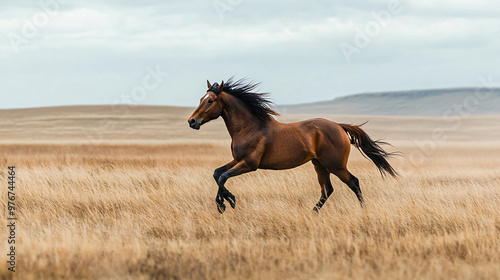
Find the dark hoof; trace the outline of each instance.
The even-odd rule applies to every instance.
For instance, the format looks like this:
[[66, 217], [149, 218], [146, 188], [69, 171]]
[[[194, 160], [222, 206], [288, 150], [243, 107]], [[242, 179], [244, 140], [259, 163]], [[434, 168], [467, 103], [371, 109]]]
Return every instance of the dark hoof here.
[[221, 203], [223, 204], [218, 204], [217, 207], [220, 214], [223, 214], [226, 208], [225, 204]]
[[230, 194], [225, 195], [225, 199], [229, 202], [231, 207], [234, 209], [236, 204], [235, 197], [233, 194], [229, 193]]

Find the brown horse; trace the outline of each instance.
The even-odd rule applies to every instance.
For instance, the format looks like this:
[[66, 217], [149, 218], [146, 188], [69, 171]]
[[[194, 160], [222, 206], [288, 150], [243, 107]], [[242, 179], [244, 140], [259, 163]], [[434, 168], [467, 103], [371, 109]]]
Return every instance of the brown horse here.
[[330, 173], [334, 174], [354, 192], [363, 207], [363, 199], [358, 179], [346, 169], [351, 144], [358, 148], [364, 156], [372, 160], [382, 174], [387, 173], [395, 177], [397, 174], [386, 159], [393, 154], [383, 150], [379, 145], [386, 142], [374, 141], [358, 126], [346, 124], [338, 124], [325, 119], [314, 119], [293, 123], [281, 123], [275, 120], [271, 115], [279, 115], [269, 107], [273, 104], [266, 97], [267, 93], [260, 93], [252, 92], [259, 84], [247, 83], [242, 80], [234, 81], [230, 79], [225, 83], [211, 85], [207, 80], [208, 91], [201, 99], [199, 106], [188, 120], [190, 127], [199, 130], [201, 125], [222, 116], [232, 140], [231, 148], [233, 160], [225, 165], [216, 169], [213, 176], [218, 185], [216, 200], [219, 212], [223, 213], [225, 209], [224, 199], [228, 201], [231, 207], [235, 208], [235, 196], [225, 188], [225, 183], [229, 178], [260, 169], [282, 170], [297, 167], [309, 161], [313, 162], [321, 188], [321, 197], [313, 210], [318, 211], [333, 191], [330, 179]]

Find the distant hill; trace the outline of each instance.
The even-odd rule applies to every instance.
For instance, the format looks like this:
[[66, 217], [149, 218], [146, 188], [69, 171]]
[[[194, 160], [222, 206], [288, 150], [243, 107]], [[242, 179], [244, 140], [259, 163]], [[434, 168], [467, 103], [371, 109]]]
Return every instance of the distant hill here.
[[328, 101], [294, 105], [285, 105], [277, 106], [278, 112], [289, 114], [328, 114], [351, 115], [377, 115], [400, 116], [433, 116], [471, 114], [472, 115], [496, 115], [500, 114], [500, 88], [488, 89], [482, 88], [476, 94], [477, 88], [454, 88], [452, 89], [436, 89], [369, 93], [356, 94], [336, 98]]

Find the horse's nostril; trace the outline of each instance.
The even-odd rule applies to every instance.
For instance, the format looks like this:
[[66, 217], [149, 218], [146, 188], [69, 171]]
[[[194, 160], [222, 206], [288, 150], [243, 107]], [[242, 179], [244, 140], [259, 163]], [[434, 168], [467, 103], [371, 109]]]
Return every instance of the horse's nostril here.
[[194, 120], [196, 119], [191, 119], [189, 122], [190, 125], [194, 125], [196, 121]]

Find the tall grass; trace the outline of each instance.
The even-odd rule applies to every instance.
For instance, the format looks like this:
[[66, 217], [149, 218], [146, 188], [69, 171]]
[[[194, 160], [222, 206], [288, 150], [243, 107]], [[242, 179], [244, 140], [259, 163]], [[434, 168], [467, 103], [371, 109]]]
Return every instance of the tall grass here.
[[[7, 165], [15, 165], [18, 173], [17, 193], [19, 206], [18, 253], [18, 279], [80, 278], [97, 279], [165, 278], [170, 279], [285, 279], [344, 279], [348, 278], [379, 279], [499, 279], [500, 272], [500, 147], [442, 147], [421, 166], [408, 165], [406, 158], [394, 160], [395, 167], [403, 171], [401, 179], [382, 179], [376, 168], [354, 150], [348, 167], [360, 180], [367, 207], [363, 210], [352, 192], [337, 179], [332, 178], [335, 190], [319, 214], [313, 214], [312, 208], [320, 197], [320, 190], [312, 164], [286, 171], [259, 171], [228, 180], [227, 187], [236, 195], [237, 206], [220, 216], [215, 205], [216, 185], [212, 177], [213, 170], [231, 159], [229, 146], [209, 144], [129, 145], [61, 145], [13, 144], [0, 146], [1, 177], [6, 189]], [[3, 264], [0, 268], [0, 277], [5, 279], [14, 277]], [[7, 243], [5, 239], [0, 244], [1, 252], [7, 252]], [[415, 147], [398, 147], [408, 155]], [[0, 209], [6, 209], [6, 196], [0, 200]], [[0, 236], [7, 236], [6, 227], [1, 227]], [[6, 221], [6, 211], [2, 211], [3, 220]]]

